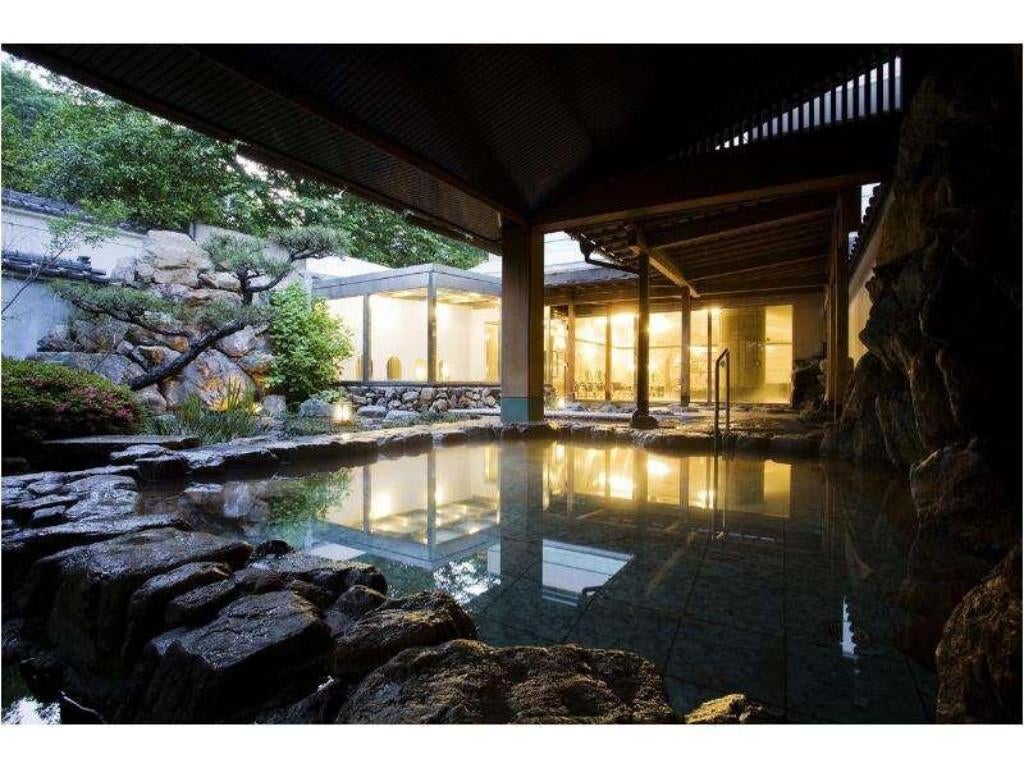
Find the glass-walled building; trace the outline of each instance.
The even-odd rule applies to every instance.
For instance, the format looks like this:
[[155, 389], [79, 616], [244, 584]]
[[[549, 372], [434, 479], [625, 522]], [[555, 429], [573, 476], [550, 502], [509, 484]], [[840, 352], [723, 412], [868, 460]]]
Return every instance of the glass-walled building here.
[[[692, 310], [690, 314], [689, 365], [689, 392], [692, 402], [708, 399], [708, 373], [723, 348], [730, 348], [732, 401], [768, 404], [789, 402], [794, 354], [794, 304], [788, 303], [747, 306], [726, 306]], [[635, 400], [637, 316], [635, 311], [598, 305], [576, 307], [571, 323], [567, 306], [547, 307], [547, 381], [558, 397], [585, 402], [605, 401], [626, 402]], [[654, 311], [650, 315], [649, 388], [652, 403], [680, 403], [683, 385], [682, 312]], [[567, 363], [572, 354], [573, 366]]]
[[[501, 380], [500, 275], [433, 264], [316, 280], [314, 292], [327, 300], [330, 311], [351, 329], [355, 351], [342, 365], [338, 377], [345, 383], [461, 384], [498, 385]], [[760, 300], [693, 300], [687, 329], [679, 299], [656, 301], [650, 314], [649, 387], [651, 403], [668, 405], [683, 402], [705, 402], [713, 382], [713, 365], [724, 348], [731, 352], [731, 401], [743, 403], [788, 403], [794, 360], [821, 354], [822, 321], [820, 296], [809, 294]], [[544, 321], [545, 383], [557, 402], [630, 404], [636, 400], [638, 318], [634, 302], [635, 284], [617, 285], [619, 299], [602, 303], [589, 297], [599, 287], [585, 281], [588, 270], [576, 270], [571, 276], [575, 300], [569, 305], [546, 279]]]
[[376, 382], [500, 384], [500, 281], [493, 277], [433, 264], [317, 280], [313, 292], [326, 300], [331, 313], [343, 321], [353, 334], [354, 354], [343, 362], [339, 376], [343, 382]]

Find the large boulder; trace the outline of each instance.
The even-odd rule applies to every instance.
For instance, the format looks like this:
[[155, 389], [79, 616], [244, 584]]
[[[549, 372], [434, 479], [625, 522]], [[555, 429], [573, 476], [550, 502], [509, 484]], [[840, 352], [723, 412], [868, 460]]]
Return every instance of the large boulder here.
[[[331, 668], [334, 675], [341, 679], [358, 679], [387, 661], [401, 651], [410, 648], [436, 645], [457, 638], [475, 639], [477, 635], [474, 621], [449, 594], [438, 591], [425, 591], [395, 600], [390, 600], [376, 608], [367, 612], [336, 638], [331, 660]], [[373, 601], [352, 601], [357, 606], [364, 607]]]
[[661, 677], [652, 663], [632, 653], [609, 650], [589, 650], [576, 646], [495, 648], [474, 640], [454, 640], [437, 647], [407, 649], [365, 678], [342, 709], [337, 721], [351, 723], [671, 723], [676, 719], [664, 693]]
[[150, 230], [147, 235], [143, 259], [156, 270], [170, 270], [186, 268], [197, 271], [211, 271], [213, 266], [209, 256], [191, 237], [184, 233], [159, 230]]
[[217, 342], [216, 347], [226, 355], [232, 358], [238, 358], [247, 354], [252, 351], [255, 345], [257, 336], [254, 330], [250, 325], [224, 338]]
[[936, 718], [941, 722], [975, 722], [1020, 724], [1022, 719], [1021, 698], [1022, 681], [1021, 548], [1019, 544], [981, 584], [969, 592], [953, 612], [946, 624], [936, 654], [939, 687], [936, 705]]
[[913, 467], [910, 473], [911, 490], [922, 528], [925, 532], [949, 540], [978, 556], [994, 562], [1011, 549], [1021, 536], [1019, 503], [1016, 509], [1009, 498], [1001, 480], [982, 451], [977, 440], [965, 445], [953, 444], [936, 451]]
[[269, 700], [299, 686], [310, 684], [318, 668], [316, 663], [328, 646], [331, 633], [314, 605], [290, 591], [277, 591], [245, 596], [226, 606], [210, 624], [185, 631], [173, 631], [164, 641], [159, 638], [151, 644], [137, 670], [133, 696], [121, 711], [119, 719], [138, 722], [183, 723], [201, 723], [244, 720]]
[[763, 706], [751, 700], [745, 694], [730, 694], [703, 703], [684, 717], [684, 721], [688, 724], [747, 724], [776, 723], [783, 722], [782, 718], [770, 712]]
[[220, 351], [212, 348], [206, 350], [184, 368], [178, 376], [162, 383], [162, 391], [169, 407], [174, 408], [178, 407], [191, 395], [196, 394], [206, 405], [217, 405], [231, 388], [236, 387], [249, 392], [254, 386], [252, 379], [235, 363]]
[[102, 375], [117, 384], [125, 384], [137, 377], [142, 376], [145, 372], [139, 364], [119, 354], [78, 352], [39, 352], [29, 356], [29, 359], [56, 364], [88, 371]]

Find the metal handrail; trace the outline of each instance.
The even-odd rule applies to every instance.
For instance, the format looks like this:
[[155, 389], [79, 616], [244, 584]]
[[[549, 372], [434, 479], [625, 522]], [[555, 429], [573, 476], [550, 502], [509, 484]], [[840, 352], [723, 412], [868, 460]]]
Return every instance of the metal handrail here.
[[725, 347], [716, 359], [714, 375], [715, 408], [714, 413], [714, 431], [716, 446], [721, 436], [719, 425], [720, 395], [720, 369], [724, 363], [726, 373], [725, 382], [725, 432], [728, 433], [730, 428], [730, 411], [731, 407], [730, 392], [730, 381], [731, 377], [730, 354], [729, 349]]

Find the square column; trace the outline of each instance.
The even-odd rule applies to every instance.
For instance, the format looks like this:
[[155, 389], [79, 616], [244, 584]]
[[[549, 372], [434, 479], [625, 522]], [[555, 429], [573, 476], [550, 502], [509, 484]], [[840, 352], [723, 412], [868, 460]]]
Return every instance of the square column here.
[[575, 303], [571, 300], [567, 306], [566, 333], [565, 396], [567, 402], [575, 402], [575, 359], [576, 355], [575, 344], [576, 326]]
[[538, 421], [543, 419], [544, 372], [543, 235], [539, 230], [520, 226], [506, 226], [502, 234], [502, 292], [501, 315], [502, 363], [501, 419], [503, 423]]
[[681, 351], [680, 390], [680, 404], [687, 407], [690, 403], [690, 354], [691, 332], [691, 299], [689, 290], [684, 287], [681, 298]]
[[630, 421], [632, 427], [640, 429], [656, 428], [658, 422], [649, 415], [649, 325], [650, 267], [649, 256], [645, 250], [638, 255], [638, 305], [636, 347], [636, 376], [635, 380], [636, 406]]
[[437, 352], [437, 290], [435, 273], [431, 271], [428, 276], [427, 301], [427, 383], [432, 384], [439, 382], [439, 376]]

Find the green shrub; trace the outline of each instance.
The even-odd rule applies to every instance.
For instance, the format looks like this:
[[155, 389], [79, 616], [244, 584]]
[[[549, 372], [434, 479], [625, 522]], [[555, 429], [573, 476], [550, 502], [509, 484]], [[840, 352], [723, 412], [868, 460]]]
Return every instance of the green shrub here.
[[274, 361], [266, 383], [274, 391], [283, 395], [289, 403], [297, 403], [334, 385], [338, 377], [338, 368], [342, 361], [353, 353], [353, 345], [350, 331], [342, 322], [331, 316], [324, 301], [319, 299], [311, 301], [301, 285], [295, 283], [271, 295], [270, 302], [272, 316], [268, 330], [274, 349]]
[[210, 408], [195, 394], [188, 396], [175, 413], [152, 420], [150, 428], [155, 434], [185, 434], [198, 436], [203, 444], [227, 442], [237, 437], [247, 437], [260, 433], [262, 429], [252, 393], [237, 385], [229, 385], [224, 398], [216, 409]]
[[22, 441], [37, 442], [42, 440], [103, 434], [126, 434], [138, 432], [144, 421], [145, 411], [133, 393], [125, 386], [116, 385], [101, 375], [60, 365], [35, 361], [3, 358], [1, 374], [3, 439], [11, 441], [9, 450], [17, 450]]

